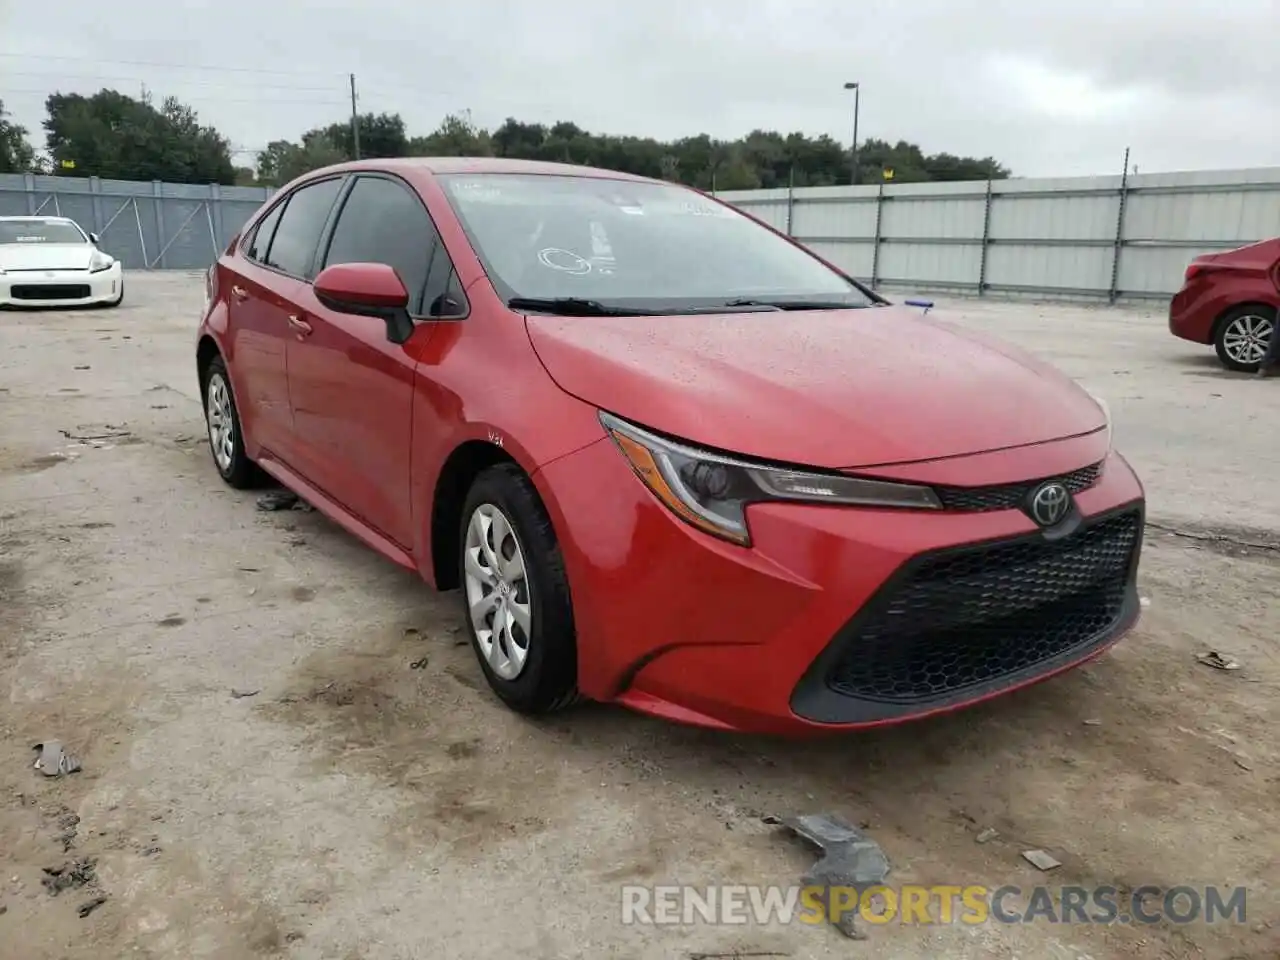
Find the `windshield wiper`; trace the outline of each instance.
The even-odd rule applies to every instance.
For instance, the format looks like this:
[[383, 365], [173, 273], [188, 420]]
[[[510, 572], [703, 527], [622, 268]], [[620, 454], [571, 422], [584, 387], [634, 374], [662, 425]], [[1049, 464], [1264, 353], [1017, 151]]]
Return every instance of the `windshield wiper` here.
[[868, 305], [863, 304], [832, 300], [796, 300], [782, 299], [774, 300], [742, 298], [726, 301], [725, 307], [769, 307], [779, 310], [822, 310], [845, 309], [859, 309]]
[[507, 306], [516, 310], [529, 310], [567, 316], [646, 316], [653, 315], [653, 311], [625, 307], [611, 306], [594, 300], [570, 297], [554, 298], [515, 297], [507, 301]]

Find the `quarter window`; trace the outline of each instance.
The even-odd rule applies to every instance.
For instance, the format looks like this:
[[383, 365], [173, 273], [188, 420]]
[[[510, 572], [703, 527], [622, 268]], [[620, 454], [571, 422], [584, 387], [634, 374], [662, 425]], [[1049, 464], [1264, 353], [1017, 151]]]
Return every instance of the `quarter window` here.
[[264, 262], [271, 240], [286, 203], [280, 203], [275, 206], [259, 223], [246, 250], [246, 255], [249, 259], [259, 262]]
[[315, 275], [312, 266], [320, 236], [340, 189], [342, 179], [332, 178], [301, 187], [291, 195], [276, 229], [264, 262], [268, 266], [292, 276], [310, 280]]

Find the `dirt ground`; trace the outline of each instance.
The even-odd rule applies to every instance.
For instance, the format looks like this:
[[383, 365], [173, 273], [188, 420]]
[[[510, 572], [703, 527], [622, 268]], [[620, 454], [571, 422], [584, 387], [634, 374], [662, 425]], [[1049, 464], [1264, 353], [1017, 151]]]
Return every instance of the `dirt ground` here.
[[[131, 274], [127, 303], [119, 310], [0, 315], [0, 959], [121, 958], [367, 960], [419, 957], [642, 958], [734, 957], [1025, 958], [1280, 958], [1280, 658], [1280, 433], [1280, 384], [1221, 372], [1210, 352], [1169, 338], [1159, 306], [1139, 309], [959, 301], [940, 304], [939, 313], [1000, 333], [1053, 360], [1111, 402], [1118, 439], [1147, 484], [1151, 520], [1140, 585], [1149, 602], [1139, 629], [1098, 663], [990, 705], [907, 727], [805, 744], [694, 732], [597, 705], [539, 724], [515, 718], [490, 697], [462, 633], [456, 595], [437, 596], [312, 512], [267, 513], [217, 481], [204, 440], [192, 359], [202, 281], [192, 275]], [[879, 926], [857, 943], [824, 926], [623, 926], [620, 884], [795, 884], [813, 856], [760, 817], [822, 810], [862, 823], [891, 859], [895, 883], [1248, 886], [1245, 924]], [[32, 769], [32, 745], [53, 737], [68, 743], [84, 770], [52, 780]], [[1063, 865], [1045, 875], [1019, 857], [1029, 847], [1049, 849]], [[1229, 673], [1196, 662], [1210, 648], [1243, 664]]]

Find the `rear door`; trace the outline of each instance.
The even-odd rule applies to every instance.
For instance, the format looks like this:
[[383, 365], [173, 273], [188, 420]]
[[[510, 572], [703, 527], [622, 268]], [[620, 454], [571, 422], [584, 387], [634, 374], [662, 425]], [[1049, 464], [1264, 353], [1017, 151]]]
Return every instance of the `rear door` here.
[[[311, 330], [291, 339], [288, 346], [289, 389], [294, 419], [308, 478], [380, 534], [407, 549], [414, 543], [410, 490], [415, 356], [435, 325], [419, 322], [406, 344], [391, 343], [382, 320], [331, 311], [321, 305], [308, 285], [299, 301]], [[395, 268], [410, 295], [409, 312], [421, 320], [430, 280], [449, 260], [421, 198], [407, 184], [389, 175], [363, 174], [354, 176], [317, 263], [317, 271], [333, 264], [360, 262], [385, 263]]]
[[291, 418], [287, 388], [285, 342], [267, 320], [272, 291], [264, 285], [259, 267], [264, 259], [288, 198], [274, 205], [251, 232], [242, 248], [243, 260], [229, 260], [228, 276], [224, 278], [231, 339], [231, 373], [242, 423], [255, 444], [277, 451], [289, 433]]
[[294, 190], [265, 216], [244, 249], [242, 276], [232, 278], [229, 294], [230, 325], [235, 337], [234, 356], [243, 418], [247, 400], [249, 422], [246, 429], [266, 454], [293, 466], [298, 451], [288, 390], [286, 346], [294, 333], [298, 298], [306, 287], [321, 234], [342, 186], [342, 176], [310, 182]]

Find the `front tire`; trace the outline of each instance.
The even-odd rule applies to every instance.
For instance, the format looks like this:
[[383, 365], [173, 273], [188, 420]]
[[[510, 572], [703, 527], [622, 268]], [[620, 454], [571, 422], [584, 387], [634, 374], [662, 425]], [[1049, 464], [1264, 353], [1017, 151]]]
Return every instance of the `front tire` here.
[[489, 685], [502, 701], [517, 712], [535, 715], [550, 713], [568, 707], [578, 700], [576, 639], [568, 584], [561, 552], [548, 515], [530, 479], [514, 464], [498, 464], [483, 471], [471, 487], [462, 510], [459, 564], [465, 615], [473, 647]]
[[1258, 305], [1246, 305], [1234, 308], [1223, 315], [1218, 324], [1214, 344], [1219, 360], [1226, 369], [1239, 372], [1256, 372], [1264, 356], [1271, 337], [1276, 335], [1276, 310]]
[[260, 484], [262, 475], [258, 467], [245, 453], [241, 424], [225, 363], [221, 356], [216, 356], [208, 364], [202, 385], [208, 438], [215, 466], [224, 482], [236, 489], [250, 489]]

